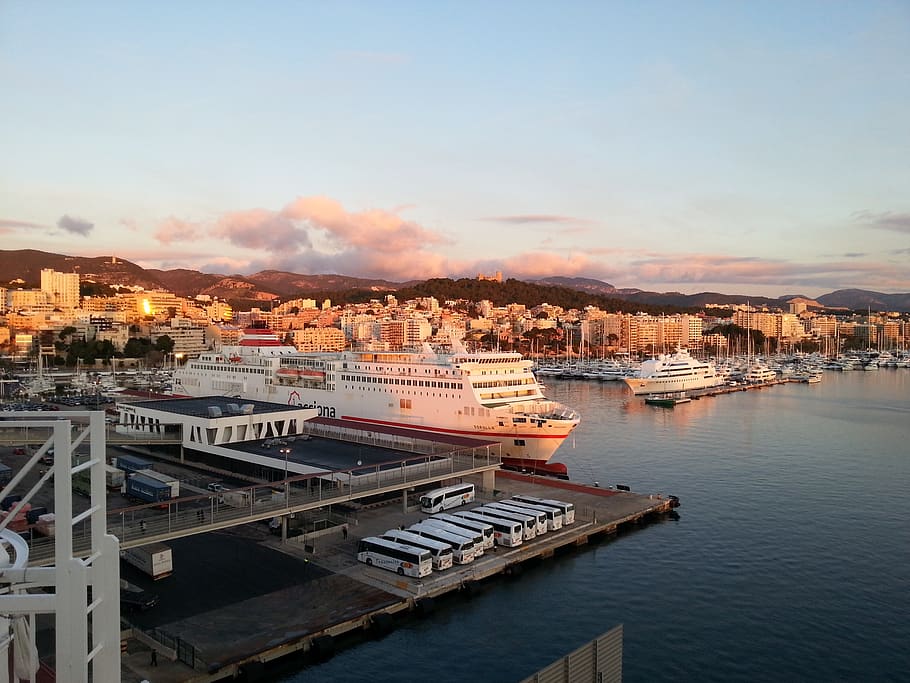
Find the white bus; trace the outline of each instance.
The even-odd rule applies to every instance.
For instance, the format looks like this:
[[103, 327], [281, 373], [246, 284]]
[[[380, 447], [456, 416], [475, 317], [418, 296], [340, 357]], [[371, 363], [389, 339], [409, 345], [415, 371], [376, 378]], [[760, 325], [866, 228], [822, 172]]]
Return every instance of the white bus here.
[[497, 501], [485, 505], [490, 508], [518, 514], [526, 515], [533, 518], [536, 524], [535, 532], [537, 536], [545, 534], [548, 529], [548, 523], [547, 516], [543, 511], [521, 509], [511, 505], [506, 501]]
[[452, 516], [464, 519], [469, 522], [476, 522], [493, 527], [494, 539], [496, 543], [505, 547], [512, 547], [520, 545], [523, 539], [522, 525], [516, 521], [508, 520], [475, 514], [473, 511], [459, 511], [452, 513]]
[[502, 510], [492, 509], [482, 506], [471, 510], [471, 512], [482, 516], [509, 520], [519, 522], [522, 526], [522, 536], [524, 541], [533, 540], [536, 536], [536, 520], [529, 516], [516, 513], [510, 513]]
[[575, 519], [575, 507], [572, 503], [551, 499], [544, 499], [536, 497], [524, 495], [512, 495], [513, 500], [521, 501], [537, 505], [541, 505], [558, 509], [562, 512], [564, 525], [568, 525], [574, 523]]
[[484, 550], [492, 549], [495, 543], [494, 529], [491, 525], [483, 522], [468, 520], [449, 513], [439, 513], [433, 516], [433, 519], [438, 519], [482, 534], [483, 540], [483, 546]]
[[433, 540], [448, 544], [453, 549], [453, 559], [455, 563], [462, 564], [468, 564], [474, 561], [475, 556], [474, 543], [470, 538], [453, 534], [439, 528], [427, 524], [419, 523], [408, 528], [408, 530]]
[[465, 537], [473, 542], [475, 549], [475, 559], [484, 555], [484, 544], [483, 535], [480, 531], [469, 530], [446, 521], [434, 518], [427, 518], [419, 523], [441, 528], [440, 529], [456, 535]]
[[383, 534], [382, 538], [404, 544], [420, 548], [425, 548], [432, 554], [433, 570], [442, 570], [447, 569], [453, 566], [453, 552], [451, 546], [445, 543], [441, 543], [412, 532], [394, 529], [388, 531]]
[[420, 503], [422, 512], [432, 514], [455, 507], [468, 504], [475, 500], [475, 488], [473, 484], [460, 484], [433, 490], [420, 495]]
[[416, 577], [423, 577], [432, 573], [432, 557], [429, 550], [408, 545], [376, 537], [365, 537], [359, 543], [357, 559], [371, 566], [375, 566], [404, 575]]
[[529, 510], [543, 513], [547, 520], [548, 530], [553, 531], [561, 529], [563, 525], [563, 516], [561, 511], [555, 508], [532, 504], [512, 499], [506, 499], [499, 502], [505, 505], [522, 510]]

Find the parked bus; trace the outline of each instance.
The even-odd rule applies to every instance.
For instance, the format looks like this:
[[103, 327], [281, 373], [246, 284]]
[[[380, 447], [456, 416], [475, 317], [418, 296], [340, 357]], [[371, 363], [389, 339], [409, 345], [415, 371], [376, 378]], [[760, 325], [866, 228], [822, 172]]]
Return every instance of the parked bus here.
[[472, 503], [475, 499], [475, 488], [473, 484], [460, 484], [433, 490], [420, 495], [420, 502], [422, 513], [433, 514], [448, 509]]
[[419, 523], [436, 527], [453, 534], [465, 537], [473, 542], [475, 549], [475, 559], [484, 555], [484, 546], [483, 535], [480, 531], [469, 530], [446, 521], [433, 518], [427, 518]]
[[428, 550], [432, 556], [433, 570], [443, 570], [452, 567], [453, 563], [453, 552], [451, 546], [445, 543], [441, 543], [412, 532], [395, 529], [385, 532], [382, 536], [382, 538], [404, 544]]
[[548, 531], [548, 522], [546, 513], [536, 510], [522, 509], [509, 504], [507, 501], [496, 501], [485, 506], [495, 509], [529, 516], [535, 519], [536, 527], [535, 529], [537, 537], [544, 534]]
[[544, 499], [520, 494], [511, 496], [514, 500], [521, 501], [537, 505], [542, 505], [559, 509], [563, 515], [563, 521], [564, 525], [568, 525], [574, 523], [575, 519], [575, 506], [571, 503], [553, 499]]
[[563, 514], [559, 509], [525, 502], [513, 499], [508, 499], [500, 501], [504, 504], [520, 509], [525, 509], [543, 512], [547, 516], [548, 530], [555, 531], [561, 529], [563, 525]]
[[512, 547], [520, 545], [523, 539], [523, 535], [522, 526], [519, 522], [475, 514], [473, 511], [457, 511], [450, 515], [462, 519], [468, 522], [476, 522], [493, 527], [494, 539], [497, 544], [506, 547]]
[[536, 519], [530, 516], [482, 506], [471, 510], [471, 512], [487, 517], [491, 517], [510, 520], [519, 522], [522, 526], [522, 535], [524, 541], [533, 540], [536, 536]]
[[468, 564], [474, 561], [475, 557], [475, 552], [474, 543], [470, 538], [450, 533], [437, 527], [422, 523], [418, 523], [408, 528], [407, 530], [436, 541], [448, 544], [453, 549], [453, 559], [455, 563], [462, 564]]
[[466, 519], [447, 513], [439, 513], [433, 516], [433, 519], [439, 519], [467, 529], [481, 533], [483, 540], [483, 546], [484, 550], [492, 549], [495, 543], [494, 529], [490, 524]]
[[371, 566], [375, 566], [404, 575], [416, 577], [423, 577], [432, 573], [432, 557], [429, 550], [424, 549], [377, 537], [365, 537], [359, 543], [357, 559]]

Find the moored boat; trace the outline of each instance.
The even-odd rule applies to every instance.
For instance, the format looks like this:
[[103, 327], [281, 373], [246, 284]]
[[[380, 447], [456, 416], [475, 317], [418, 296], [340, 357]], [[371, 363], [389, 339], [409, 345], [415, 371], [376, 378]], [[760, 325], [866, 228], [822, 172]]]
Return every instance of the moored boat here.
[[623, 380], [635, 395], [665, 393], [708, 388], [718, 386], [724, 383], [724, 377], [718, 373], [713, 363], [698, 360], [692, 356], [684, 348], [671, 355], [663, 355], [642, 363], [638, 374]]
[[513, 352], [467, 352], [460, 344], [441, 352], [426, 344], [418, 351], [352, 351], [325, 353], [304, 353], [281, 343], [277, 335], [265, 329], [246, 329], [239, 345], [205, 353], [189, 362], [174, 374], [174, 393], [192, 396], [220, 395], [315, 408], [320, 417], [355, 423], [362, 428], [405, 428], [432, 435], [460, 436], [499, 442], [504, 463], [544, 470], [558, 465], [545, 465], [581, 419], [574, 410], [545, 397], [532, 369], [532, 362]]

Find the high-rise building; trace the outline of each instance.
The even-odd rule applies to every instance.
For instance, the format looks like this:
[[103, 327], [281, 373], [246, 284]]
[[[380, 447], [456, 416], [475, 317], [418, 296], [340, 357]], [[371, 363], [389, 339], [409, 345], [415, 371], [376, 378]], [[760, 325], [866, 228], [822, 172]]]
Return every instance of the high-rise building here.
[[52, 269], [41, 269], [41, 290], [49, 295], [51, 304], [62, 309], [72, 309], [79, 307], [79, 273], [65, 273], [56, 271]]

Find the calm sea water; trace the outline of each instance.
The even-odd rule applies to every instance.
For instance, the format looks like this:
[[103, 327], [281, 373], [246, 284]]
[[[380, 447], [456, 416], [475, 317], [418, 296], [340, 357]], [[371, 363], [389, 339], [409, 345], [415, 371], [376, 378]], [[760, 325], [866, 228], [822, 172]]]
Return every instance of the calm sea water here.
[[624, 680], [751, 681], [814, 680], [837, 681], [910, 681], [910, 371], [827, 373], [820, 385], [791, 384], [696, 401], [670, 409], [647, 406], [617, 384], [551, 380], [546, 393], [580, 410], [583, 422], [555, 458], [567, 464], [574, 480], [630, 484], [635, 491], [678, 494], [682, 502], [679, 521], [663, 521], [536, 566], [515, 580], [499, 580], [474, 598], [448, 600], [431, 618], [409, 620], [387, 636], [340, 652], [330, 661], [287, 676], [284, 681], [347, 681], [365, 675], [372, 681], [515, 681], [529, 675], [618, 624], [624, 624]]

